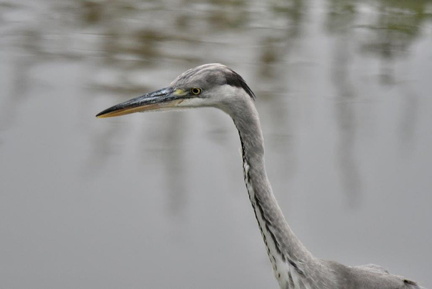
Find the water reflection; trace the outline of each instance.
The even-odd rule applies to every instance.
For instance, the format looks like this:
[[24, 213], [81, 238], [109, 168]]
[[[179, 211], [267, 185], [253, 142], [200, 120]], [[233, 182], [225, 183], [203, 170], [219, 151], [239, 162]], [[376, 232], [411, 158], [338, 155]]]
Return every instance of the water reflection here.
[[[337, 197], [332, 200], [332, 192], [343, 196], [343, 207], [356, 207], [355, 211], [340, 219], [341, 211], [329, 216], [330, 221], [347, 230], [353, 222], [360, 228], [370, 226], [370, 222], [358, 223], [387, 203], [386, 193], [392, 191], [392, 199], [406, 200], [403, 180], [411, 178], [418, 188], [428, 188], [431, 182], [421, 174], [428, 169], [429, 152], [421, 145], [430, 141], [427, 134], [415, 133], [429, 129], [428, 116], [422, 108], [431, 106], [428, 96], [431, 84], [422, 77], [431, 73], [429, 59], [431, 4], [427, 1], [370, 1], [363, 3], [339, 0], [270, 2], [233, 0], [204, 2], [188, 0], [168, 1], [43, 1], [37, 4], [26, 0], [19, 2], [7, 1], [0, 4], [1, 83], [3, 88], [0, 99], [0, 157], [3, 164], [0, 185], [4, 204], [11, 203], [15, 196], [7, 193], [15, 190], [26, 192], [25, 184], [11, 183], [23, 169], [32, 172], [44, 172], [45, 155], [59, 158], [58, 162], [74, 169], [50, 178], [55, 191], [79, 183], [78, 189], [98, 183], [104, 187], [94, 189], [108, 192], [106, 198], [115, 196], [117, 184], [105, 176], [134, 177], [136, 184], [146, 178], [150, 190], [162, 191], [162, 201], [152, 203], [156, 209], [151, 212], [160, 222], [144, 224], [162, 235], [155, 243], [164, 242], [165, 230], [170, 231], [169, 220], [182, 220], [177, 241], [183, 238], [182, 231], [194, 236], [195, 229], [204, 230], [193, 216], [208, 204], [196, 194], [189, 194], [194, 186], [208, 189], [212, 204], [224, 205], [222, 198], [213, 197], [228, 189], [244, 193], [240, 171], [230, 161], [239, 155], [233, 152], [238, 142], [231, 123], [222, 121], [210, 114], [166, 114], [162, 116], [147, 116], [139, 122], [135, 118], [97, 124], [92, 117], [98, 110], [131, 97], [165, 86], [178, 74], [188, 68], [207, 62], [222, 62], [234, 68], [243, 75], [259, 97], [257, 101], [267, 142], [269, 172], [282, 206], [290, 218], [304, 220], [306, 225], [295, 229], [308, 240], [319, 250], [324, 238], [313, 234], [327, 225], [310, 221], [323, 207], [309, 207], [317, 200], [330, 211], [336, 211]], [[32, 152], [33, 144], [12, 143], [17, 139], [16, 133], [48, 138], [42, 152], [34, 152], [32, 162], [24, 161], [17, 147], [24, 145]], [[228, 231], [222, 237], [227, 245], [244, 236], [224, 212], [225, 219], [219, 215], [205, 220]], [[225, 148], [211, 153], [213, 171], [198, 176], [196, 171], [209, 143]], [[232, 279], [241, 287], [269, 287], [270, 277]], [[421, 271], [427, 259], [419, 255], [417, 268], [408, 273], [400, 266], [401, 274], [417, 273], [420, 279], [430, 283], [428, 272]], [[231, 219], [240, 220], [243, 212], [236, 204], [236, 193], [226, 208], [239, 210]], [[252, 237], [242, 241], [243, 253], [257, 249]], [[385, 172], [393, 172], [395, 158], [402, 168], [398, 178], [392, 180]], [[345, 251], [334, 247], [338, 236], [325, 236], [332, 245], [323, 250]], [[60, 148], [53, 145], [52, 134], [68, 141]], [[179, 270], [176, 283], [186, 284], [187, 272]], [[195, 137], [194, 132], [204, 125], [212, 133]], [[430, 232], [416, 232], [421, 240], [431, 240]], [[173, 284], [150, 282], [148, 287], [169, 287]], [[15, 216], [11, 209], [4, 207], [5, 220]], [[261, 267], [256, 267], [258, 271], [268, 265], [263, 253]], [[210, 175], [224, 180], [212, 185]], [[390, 184], [382, 193], [373, 188]], [[39, 179], [28, 185], [38, 190]], [[29, 126], [33, 121], [50, 127]], [[63, 104], [66, 108], [61, 114], [55, 109]], [[131, 187], [118, 186], [118, 190], [132, 191]], [[426, 218], [419, 218], [414, 221], [420, 226]], [[308, 194], [309, 190], [320, 191], [320, 195]], [[77, 205], [71, 211], [87, 210]], [[60, 115], [66, 119], [67, 126], [58, 119]], [[335, 164], [335, 175], [327, 174]], [[133, 200], [144, 201], [131, 192]], [[352, 262], [363, 260], [354, 254]], [[413, 217], [422, 208], [410, 211]], [[257, 230], [251, 220], [251, 233]], [[26, 230], [18, 232], [29, 239]], [[95, 227], [105, 227], [95, 220]], [[361, 216], [353, 220], [350, 214]], [[83, 225], [72, 223], [71, 228]]]
[[352, 52], [354, 39], [351, 28], [355, 25], [357, 10], [355, 1], [339, 1], [329, 1], [328, 12], [326, 19], [326, 28], [329, 34], [334, 37], [332, 58], [331, 77], [336, 93], [336, 98], [334, 102], [335, 116], [335, 122], [338, 126], [339, 131], [338, 150], [338, 162], [343, 190], [347, 195], [348, 201], [351, 206], [355, 206], [359, 200], [361, 193], [361, 175], [355, 159], [355, 151], [357, 126], [355, 110], [355, 102], [357, 97], [355, 85], [351, 82]]
[[[419, 1], [415, 3], [411, 3], [403, 1], [390, 1], [385, 0], [381, 1], [376, 1], [375, 6], [377, 10], [377, 16], [371, 19], [361, 27], [366, 30], [370, 37], [365, 38], [366, 42], [362, 44], [363, 51], [376, 55], [385, 62], [389, 63], [400, 57], [405, 56], [411, 46], [419, 36], [421, 29], [424, 25], [426, 20], [430, 19], [430, 13], [428, 10], [429, 1]], [[383, 82], [387, 78], [383, 72]]]
[[[156, 128], [157, 131], [149, 132], [142, 135], [141, 139], [142, 143], [150, 141], [155, 144], [154, 152], [160, 155], [159, 159], [163, 165], [164, 175], [168, 177], [164, 181], [167, 187], [166, 190], [169, 194], [166, 200], [168, 203], [168, 212], [176, 217], [178, 217], [185, 208], [187, 202], [186, 185], [185, 180], [187, 179], [186, 175], [187, 171], [184, 167], [185, 162], [182, 150], [185, 146], [183, 128], [187, 127], [187, 123], [184, 122], [185, 119], [176, 113], [166, 115], [166, 121]], [[148, 160], [148, 152], [143, 151], [141, 158], [144, 163]]]

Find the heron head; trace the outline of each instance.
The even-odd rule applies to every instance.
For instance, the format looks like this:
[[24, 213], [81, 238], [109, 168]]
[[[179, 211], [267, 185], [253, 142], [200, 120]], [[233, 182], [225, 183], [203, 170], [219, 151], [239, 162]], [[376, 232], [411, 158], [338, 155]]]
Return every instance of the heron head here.
[[154, 110], [171, 109], [193, 107], [217, 107], [226, 111], [230, 103], [246, 99], [254, 99], [255, 95], [240, 75], [226, 66], [221, 64], [205, 64], [186, 71], [177, 77], [168, 87], [154, 91], [113, 106], [96, 115], [101, 118], [118, 116], [133, 113]]

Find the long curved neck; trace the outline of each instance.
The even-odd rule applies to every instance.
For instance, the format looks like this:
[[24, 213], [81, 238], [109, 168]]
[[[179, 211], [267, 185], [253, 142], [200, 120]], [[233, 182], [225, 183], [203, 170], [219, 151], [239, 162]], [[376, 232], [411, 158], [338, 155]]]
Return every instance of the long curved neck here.
[[299, 279], [309, 279], [305, 275], [307, 270], [312, 269], [315, 260], [311, 254], [294, 234], [287, 223], [279, 206], [274, 196], [265, 170], [264, 153], [264, 142], [257, 111], [252, 100], [248, 100], [243, 103], [241, 109], [233, 109], [228, 112], [232, 118], [239, 132], [242, 148], [244, 175], [245, 182], [249, 196], [271, 262], [275, 275], [279, 282], [281, 288], [294, 288]]

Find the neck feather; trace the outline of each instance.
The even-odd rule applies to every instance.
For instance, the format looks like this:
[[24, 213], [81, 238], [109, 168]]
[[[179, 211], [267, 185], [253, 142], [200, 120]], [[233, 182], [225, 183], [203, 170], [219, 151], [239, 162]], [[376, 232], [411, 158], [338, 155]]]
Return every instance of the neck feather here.
[[234, 109], [228, 112], [232, 118], [239, 132], [242, 148], [244, 175], [244, 179], [252, 206], [265, 244], [267, 248], [267, 252], [273, 267], [274, 273], [280, 284], [281, 288], [297, 288], [298, 282], [307, 282], [307, 272], [315, 261], [311, 254], [294, 234], [287, 223], [279, 206], [274, 196], [265, 170], [264, 155], [264, 142], [257, 111], [252, 100], [248, 99], [242, 103], [242, 110]]

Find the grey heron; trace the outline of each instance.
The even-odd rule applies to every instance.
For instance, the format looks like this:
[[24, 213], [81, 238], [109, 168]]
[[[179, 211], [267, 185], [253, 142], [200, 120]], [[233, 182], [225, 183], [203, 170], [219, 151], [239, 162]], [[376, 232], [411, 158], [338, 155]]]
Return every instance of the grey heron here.
[[205, 64], [186, 71], [180, 75], [167, 87], [143, 95], [113, 106], [96, 115], [100, 118], [118, 116], [138, 112], [153, 110], [165, 110], [182, 108], [209, 107], [219, 108], [231, 117], [239, 133], [242, 151], [244, 179], [251, 204], [276, 278], [281, 288], [288, 289], [383, 289], [422, 288], [414, 282], [403, 277], [390, 274], [378, 265], [348, 266], [332, 261], [322, 260], [315, 257], [309, 252], [293, 232], [287, 222], [272, 192], [271, 186], [266, 173], [264, 161], [264, 142], [258, 114], [254, 103], [255, 95], [242, 77], [233, 70], [222, 64]]

